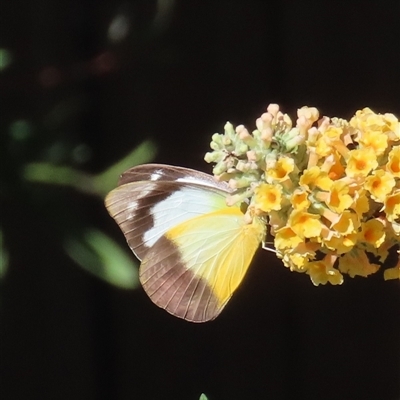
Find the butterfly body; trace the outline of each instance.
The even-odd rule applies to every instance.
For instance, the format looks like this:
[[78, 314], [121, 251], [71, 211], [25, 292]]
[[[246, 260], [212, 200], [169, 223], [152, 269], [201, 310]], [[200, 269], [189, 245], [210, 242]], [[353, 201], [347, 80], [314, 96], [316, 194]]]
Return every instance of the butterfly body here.
[[242, 280], [257, 249], [264, 240], [266, 228], [264, 222], [255, 217], [250, 223], [245, 219], [242, 209], [236, 205], [228, 207], [226, 203], [226, 197], [233, 192], [225, 182], [218, 182], [210, 175], [185, 168], [156, 164], [148, 164], [132, 168], [122, 175], [118, 187], [107, 195], [106, 204], [109, 212], [119, 225], [131, 249], [142, 262], [139, 273], [141, 283], [144, 289], [154, 303], [176, 316], [194, 322], [203, 322], [214, 319], [223, 309]]

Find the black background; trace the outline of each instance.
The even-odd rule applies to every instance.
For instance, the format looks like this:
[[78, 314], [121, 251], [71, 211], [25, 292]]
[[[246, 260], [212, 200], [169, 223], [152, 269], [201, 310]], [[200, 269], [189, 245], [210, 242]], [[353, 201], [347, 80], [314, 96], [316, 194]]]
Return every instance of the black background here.
[[[296, 109], [304, 105], [319, 107], [321, 114], [349, 118], [356, 110], [368, 106], [377, 112], [391, 112], [399, 116], [400, 62], [399, 1], [224, 1], [83, 1], [20, 0], [1, 3], [1, 42], [13, 54], [13, 64], [0, 75], [2, 137], [14, 119], [27, 118], [37, 127], [40, 143], [52, 135], [84, 142], [92, 149], [93, 156], [82, 168], [90, 172], [101, 171], [147, 137], [153, 138], [161, 148], [155, 161], [212, 171], [202, 159], [207, 150], [212, 132], [221, 131], [226, 120], [251, 126], [270, 102], [276, 102], [294, 118]], [[141, 290], [123, 291], [96, 279], [72, 263], [62, 252], [53, 231], [65, 222], [52, 209], [51, 201], [38, 208], [25, 195], [26, 187], [16, 189], [18, 159], [1, 161], [4, 194], [0, 211], [11, 263], [2, 284], [1, 399], [197, 399], [203, 391], [211, 400], [234, 399], [400, 399], [400, 282], [383, 281], [381, 272], [370, 278], [347, 279], [341, 287], [313, 286], [307, 276], [291, 273], [266, 252], [260, 251], [242, 285], [217, 321], [198, 325], [182, 321], [155, 307]], [[85, 196], [60, 189], [49, 190], [48, 196], [109, 232], [122, 244], [124, 239], [100, 201], [89, 203]], [[125, 39], [117, 43], [107, 42], [107, 29], [117, 13], [125, 15], [131, 27]], [[55, 127], [45, 118], [52, 109], [64, 101], [74, 105], [74, 111]], [[166, 20], [157, 20], [157, 6], [171, 5]], [[41, 157], [36, 147], [28, 158]]]

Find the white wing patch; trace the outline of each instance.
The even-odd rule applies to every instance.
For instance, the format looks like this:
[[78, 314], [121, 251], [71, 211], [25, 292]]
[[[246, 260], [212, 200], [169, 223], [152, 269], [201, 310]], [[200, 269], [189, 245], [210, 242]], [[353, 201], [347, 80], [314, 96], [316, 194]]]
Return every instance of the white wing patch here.
[[154, 223], [152, 228], [146, 231], [143, 236], [145, 244], [149, 247], [153, 246], [156, 241], [166, 232], [173, 227], [194, 217], [216, 211], [225, 206], [225, 195], [215, 191], [203, 190], [198, 188], [181, 186], [183, 187], [179, 190], [171, 193], [171, 195], [154, 205], [151, 209]]
[[136, 200], [132, 200], [129, 204], [126, 209], [126, 219], [128, 220], [132, 220], [136, 215], [136, 211], [138, 207], [138, 201]]
[[139, 200], [146, 197], [152, 192], [154, 191], [157, 186], [157, 184], [155, 181], [154, 183], [151, 181], [147, 181], [142, 187], [139, 193], [137, 194], [136, 199]]
[[158, 169], [156, 170], [151, 174], [150, 179], [152, 181], [157, 181], [161, 179], [163, 175], [163, 173], [161, 169]]

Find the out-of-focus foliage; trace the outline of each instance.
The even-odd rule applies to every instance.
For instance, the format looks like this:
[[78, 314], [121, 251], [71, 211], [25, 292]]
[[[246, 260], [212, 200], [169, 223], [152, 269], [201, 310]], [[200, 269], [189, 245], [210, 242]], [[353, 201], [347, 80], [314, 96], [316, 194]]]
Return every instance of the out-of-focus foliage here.
[[[60, 242], [62, 242], [64, 250], [75, 263], [104, 281], [121, 288], [134, 288], [138, 286], [137, 265], [126, 247], [122, 248], [107, 235], [93, 227], [86, 226], [84, 221], [71, 232], [68, 225], [63, 228], [62, 218], [66, 219], [64, 214], [59, 223], [61, 233]], [[103, 199], [106, 194], [115, 186], [119, 175], [126, 169], [133, 166], [151, 161], [155, 154], [156, 150], [155, 144], [150, 141], [145, 141], [116, 163], [97, 175], [92, 175], [68, 165], [59, 165], [49, 162], [32, 162], [21, 166], [22, 174], [20, 185], [26, 190], [34, 189], [30, 184], [39, 185], [39, 191], [45, 192], [47, 185], [65, 186], [71, 189]], [[27, 141], [30, 136], [30, 128], [28, 123], [21, 120], [13, 123], [10, 128], [10, 134], [12, 142]], [[0, 231], [0, 277], [4, 276], [9, 262], [8, 253], [2, 237], [8, 233]], [[57, 204], [56, 205], [63, 209], [63, 214], [70, 213], [72, 220], [76, 210]], [[39, 196], [36, 192], [35, 197]]]
[[89, 229], [82, 238], [77, 239], [73, 237], [65, 241], [64, 246], [66, 252], [75, 262], [83, 268], [101, 279], [118, 287], [130, 289], [137, 287], [139, 283], [137, 269], [133, 261], [131, 256], [108, 236], [104, 233], [95, 229]]
[[[122, 288], [134, 288], [138, 285], [137, 266], [125, 247], [123, 249], [107, 235], [92, 227], [86, 227], [83, 222], [78, 234], [74, 234], [66, 229], [63, 233], [64, 239], [60, 238], [63, 242], [66, 253], [80, 266], [91, 273], [109, 283]], [[97, 196], [102, 199], [115, 185], [119, 174], [129, 167], [150, 161], [155, 155], [155, 145], [149, 141], [145, 141], [126, 156], [100, 174], [91, 175], [70, 166], [61, 166], [47, 162], [39, 162], [29, 163], [23, 167], [23, 181], [38, 184], [45, 184], [65, 186], [83, 193]], [[11, 129], [13, 140], [26, 140], [29, 136], [29, 130], [26, 123], [22, 121], [16, 121]], [[3, 232], [0, 231], [0, 277], [4, 276], [8, 263], [8, 253], [3, 242]], [[65, 207], [64, 212], [74, 213], [75, 210], [69, 210]], [[41, 190], [46, 190], [44, 185]]]
[[145, 141], [126, 156], [103, 172], [97, 175], [90, 175], [83, 172], [67, 166], [59, 166], [45, 162], [31, 163], [25, 166], [24, 171], [24, 175], [25, 179], [32, 182], [52, 184], [68, 186], [84, 193], [95, 195], [103, 197], [115, 186], [116, 178], [125, 170], [133, 166], [148, 162], [154, 157], [156, 149], [154, 144], [150, 141]]
[[12, 57], [11, 52], [4, 48], [0, 48], [0, 72], [8, 67], [12, 62]]
[[[101, 279], [120, 288], [133, 289], [139, 285], [137, 264], [133, 260], [126, 247], [122, 248], [106, 234], [94, 228], [88, 228], [82, 227], [84, 232], [80, 238], [70, 237], [64, 240], [64, 249], [73, 260], [84, 269]], [[115, 186], [115, 181], [121, 172], [133, 166], [150, 161], [155, 154], [155, 145], [149, 141], [145, 141], [126, 156], [100, 174], [92, 176], [68, 167], [59, 167], [45, 163], [39, 163], [28, 165], [25, 169], [25, 178], [29, 181], [69, 186], [84, 193], [96, 195], [102, 198]]]
[[[93, 103], [93, 94], [97, 88], [107, 85], [110, 76], [115, 77], [121, 67], [120, 50], [123, 41], [141, 41], [140, 31], [152, 41], [156, 41], [169, 24], [175, 0], [158, 0], [156, 4], [154, 17], [142, 26], [133, 26], [133, 8], [126, 3], [116, 7], [114, 16], [110, 16], [107, 37], [99, 51], [88, 60], [71, 58], [58, 65], [50, 48], [43, 47], [43, 53], [36, 61], [32, 61], [29, 74], [21, 75], [21, 54], [8, 48], [0, 48], [0, 75], [11, 84], [5, 87], [5, 92], [11, 99], [3, 110], [0, 121], [0, 192], [1, 210], [8, 218], [3, 218], [0, 233], [0, 278], [4, 277], [19, 248], [11, 245], [11, 239], [15, 244], [19, 239], [18, 230], [28, 219], [24, 233], [29, 237], [36, 236], [23, 251], [32, 252], [32, 258], [41, 262], [36, 253], [38, 246], [46, 247], [46, 240], [40, 238], [40, 231], [35, 225], [45, 221], [47, 232], [55, 238], [54, 244], [60, 247], [48, 249], [59, 257], [66, 256], [76, 264], [108, 283], [123, 288], [135, 288], [138, 284], [137, 265], [127, 246], [121, 247], [97, 226], [98, 210], [108, 217], [105, 207], [100, 207], [106, 194], [116, 186], [120, 174], [130, 167], [153, 160], [156, 152], [156, 145], [145, 137], [141, 127], [130, 127], [133, 132], [132, 137], [139, 145], [103, 171], [94, 173], [88, 170], [99, 168], [89, 164], [95, 159], [94, 165], [101, 165], [101, 144], [111, 142], [114, 126], [118, 124], [118, 115], [110, 111], [109, 116], [99, 116]], [[36, 102], [26, 102], [26, 89], [33, 93]], [[94, 133], [96, 140], [89, 143]], [[97, 210], [90, 216], [91, 209]], [[17, 214], [18, 218], [14, 219], [12, 214]]]

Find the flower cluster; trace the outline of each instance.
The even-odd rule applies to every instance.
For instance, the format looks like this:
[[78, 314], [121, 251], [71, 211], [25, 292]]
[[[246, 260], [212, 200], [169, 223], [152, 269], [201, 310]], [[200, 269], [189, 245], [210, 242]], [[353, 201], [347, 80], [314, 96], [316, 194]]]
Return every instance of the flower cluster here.
[[[257, 129], [250, 133], [242, 124], [234, 128], [231, 123], [226, 123], [224, 134], [214, 134], [211, 143], [212, 152], [206, 154], [205, 161], [215, 163], [213, 172], [217, 179], [227, 181], [234, 191], [227, 200], [228, 204], [248, 203], [246, 216], [250, 219], [257, 217], [265, 220], [274, 239], [274, 245], [277, 256], [282, 259], [284, 265], [294, 271], [307, 273], [314, 284], [342, 284], [344, 272], [353, 277], [357, 275], [365, 277], [377, 271], [388, 256], [390, 249], [400, 246], [400, 123], [393, 114], [377, 114], [367, 107], [358, 111], [349, 121], [338, 118], [319, 117], [317, 108], [307, 107], [299, 108], [296, 124], [273, 103], [256, 122]], [[400, 278], [400, 259], [396, 266], [384, 271], [384, 279]]]

